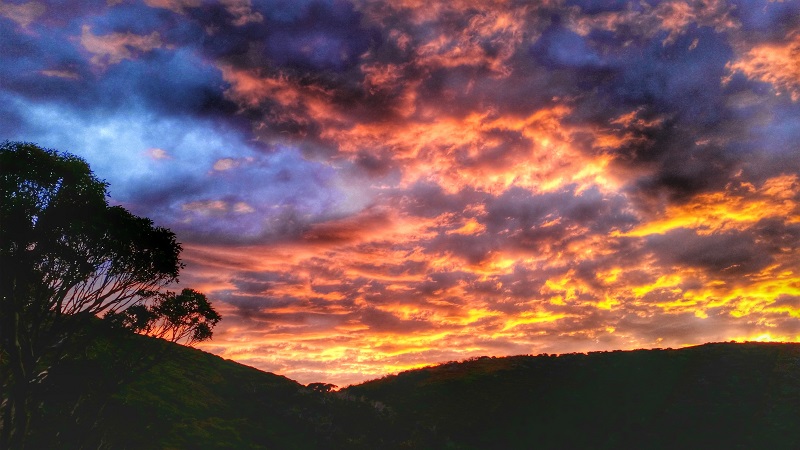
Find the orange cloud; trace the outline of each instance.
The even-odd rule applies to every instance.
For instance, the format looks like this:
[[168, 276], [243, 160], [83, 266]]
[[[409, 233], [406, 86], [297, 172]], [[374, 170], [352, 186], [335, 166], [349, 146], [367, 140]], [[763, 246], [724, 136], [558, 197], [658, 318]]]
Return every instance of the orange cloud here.
[[[524, 8], [519, 11], [486, 8], [481, 14], [473, 15], [466, 26], [456, 34], [449, 32], [439, 34], [435, 39], [431, 39], [417, 49], [417, 64], [422, 66], [437, 67], [447, 67], [470, 66], [486, 67], [497, 76], [508, 76], [511, 70], [505, 63], [511, 57], [527, 32], [524, 21]], [[486, 43], [492, 43], [493, 51], [490, 55], [486, 50]], [[426, 12], [430, 8], [420, 8]], [[472, 7], [479, 6], [473, 2]]]
[[474, 113], [462, 118], [441, 117], [437, 119], [391, 124], [378, 124], [362, 123], [347, 129], [329, 129], [323, 132], [323, 137], [338, 141], [340, 151], [355, 153], [366, 148], [387, 152], [404, 167], [403, 185], [410, 185], [420, 180], [434, 181], [449, 192], [457, 192], [467, 186], [493, 193], [499, 193], [513, 185], [538, 192], [557, 190], [565, 185], [575, 183], [585, 187], [593, 185], [607, 186], [613, 184], [605, 170], [611, 159], [608, 155], [588, 156], [570, 146], [572, 130], [561, 124], [562, 118], [571, 111], [562, 105], [538, 111], [525, 118], [505, 117], [490, 113]]
[[660, 33], [668, 32], [662, 43], [664, 45], [671, 44], [694, 25], [700, 25], [710, 27], [718, 31], [738, 29], [739, 24], [732, 14], [733, 8], [728, 1], [718, 0], [699, 2], [689, 2], [682, 0], [660, 1], [654, 5], [643, 4], [638, 8], [627, 8], [621, 11], [607, 11], [596, 14], [580, 16], [568, 22], [569, 26], [578, 33], [585, 36], [593, 29], [602, 29], [612, 31], [617, 31], [625, 29], [635, 29], [644, 36], [653, 37]]
[[262, 75], [253, 71], [243, 70], [226, 65], [220, 65], [224, 80], [232, 85], [225, 93], [227, 97], [245, 107], [256, 108], [274, 101], [280, 107], [271, 111], [274, 120], [278, 122], [295, 122], [308, 125], [309, 119], [313, 119], [331, 127], [342, 127], [346, 125], [347, 115], [336, 107], [333, 100], [333, 92], [328, 89], [312, 84], [305, 84], [285, 74]]
[[717, 192], [699, 195], [686, 204], [669, 206], [663, 215], [655, 220], [644, 223], [625, 233], [616, 232], [615, 236], [646, 236], [652, 234], [662, 234], [677, 228], [687, 228], [696, 230], [698, 234], [707, 234], [734, 229], [743, 229], [764, 218], [777, 217], [784, 219], [789, 223], [800, 223], [800, 211], [797, 204], [793, 199], [800, 191], [800, 184], [796, 175], [785, 175], [768, 179], [758, 189], [749, 184], [743, 185], [740, 192]]
[[800, 33], [794, 32], [787, 36], [785, 42], [764, 44], [756, 46], [750, 49], [735, 62], [728, 63], [727, 68], [732, 72], [741, 72], [750, 79], [754, 79], [773, 85], [777, 95], [788, 93], [792, 101], [798, 101], [800, 97], [800, 50]]

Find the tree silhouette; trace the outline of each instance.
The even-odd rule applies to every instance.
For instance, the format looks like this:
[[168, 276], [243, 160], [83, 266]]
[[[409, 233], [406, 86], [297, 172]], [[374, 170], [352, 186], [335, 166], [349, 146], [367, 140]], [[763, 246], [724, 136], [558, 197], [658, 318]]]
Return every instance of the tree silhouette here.
[[202, 294], [187, 289], [179, 295], [159, 292], [168, 284], [176, 281], [182, 265], [178, 256], [182, 249], [171, 230], [154, 226], [151, 220], [135, 216], [121, 207], [107, 205], [107, 184], [95, 176], [85, 161], [73, 155], [45, 149], [29, 143], [5, 142], [0, 145], [0, 297], [0, 376], [2, 393], [0, 448], [23, 448], [31, 420], [33, 392], [58, 362], [81, 345], [80, 334], [92, 322], [103, 316], [113, 325], [138, 332], [190, 343], [210, 338], [212, 328], [220, 319]]
[[129, 307], [123, 311], [109, 314], [104, 317], [115, 326], [131, 330], [138, 333], [156, 337], [188, 345], [211, 338], [212, 333], [211, 329], [220, 320], [220, 316], [212, 308], [205, 295], [191, 289], [184, 289], [178, 294], [170, 291], [153, 293], [144, 297], [148, 300]]

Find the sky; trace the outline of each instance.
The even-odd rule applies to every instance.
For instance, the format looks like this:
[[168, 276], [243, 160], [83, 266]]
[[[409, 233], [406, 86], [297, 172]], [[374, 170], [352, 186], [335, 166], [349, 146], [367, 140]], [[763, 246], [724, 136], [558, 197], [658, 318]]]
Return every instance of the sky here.
[[0, 1], [0, 140], [26, 141], [82, 156], [109, 186], [110, 201], [173, 230], [184, 247], [180, 286], [204, 291], [224, 318], [203, 350], [303, 382], [328, 382], [343, 386], [412, 368], [474, 357], [682, 346], [728, 340], [800, 340], [800, 1], [383, 0], [101, 0]]

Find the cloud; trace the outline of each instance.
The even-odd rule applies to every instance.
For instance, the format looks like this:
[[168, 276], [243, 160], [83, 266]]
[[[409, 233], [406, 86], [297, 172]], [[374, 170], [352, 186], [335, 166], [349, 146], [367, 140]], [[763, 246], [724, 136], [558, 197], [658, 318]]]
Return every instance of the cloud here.
[[601, 66], [601, 60], [599, 55], [587, 45], [582, 36], [570, 30], [560, 26], [559, 20], [555, 20], [553, 25], [545, 30], [530, 50], [533, 56], [540, 59], [545, 64], [549, 64], [557, 67], [561, 66], [578, 68], [583, 67]]
[[668, 207], [662, 218], [642, 223], [637, 227], [622, 234], [626, 236], [646, 236], [652, 234], [662, 234], [678, 228], [694, 229], [699, 235], [707, 235], [722, 231], [747, 229], [760, 220], [779, 217], [787, 219], [789, 223], [797, 223], [800, 219], [797, 215], [798, 205], [794, 199], [800, 194], [800, 187], [796, 174], [778, 176], [765, 181], [761, 186], [757, 187], [749, 183], [731, 183], [725, 191], [720, 191], [709, 194], [701, 194], [685, 203]]
[[182, 283], [208, 293], [225, 318], [206, 349], [308, 382], [325, 380], [341, 385], [412, 367], [484, 354], [547, 353], [682, 345], [727, 339], [798, 339], [797, 312], [800, 228], [798, 75], [795, 69], [799, 10], [796, 2], [738, 1], [589, 2], [363, 1], [314, 0], [287, 2], [150, 0], [129, 2], [0, 3], [0, 80], [0, 135], [80, 154], [109, 183], [113, 201], [174, 230], [185, 247]]
[[756, 243], [755, 237], [748, 233], [727, 232], [701, 237], [688, 230], [676, 230], [661, 236], [655, 236], [648, 239], [648, 246], [658, 257], [666, 262], [694, 267], [699, 267], [711, 272], [748, 273], [758, 272], [774, 261], [767, 250]]
[[755, 46], [735, 62], [729, 63], [727, 67], [733, 72], [741, 72], [750, 79], [755, 79], [773, 85], [777, 95], [787, 93], [793, 101], [798, 101], [800, 97], [800, 69], [795, 63], [800, 56], [800, 33], [795, 32], [790, 34], [783, 43], [771, 44], [767, 43]]
[[[222, 0], [221, 3], [227, 12], [232, 18], [232, 24], [236, 26], [242, 26], [251, 23], [257, 23], [262, 22], [263, 16], [259, 13], [252, 10], [252, 2], [249, 0]], [[186, 14], [188, 9], [199, 8], [203, 6], [203, 0], [144, 0], [145, 5], [155, 8], [163, 8], [181, 14]]]
[[213, 165], [213, 171], [226, 171], [234, 169], [241, 166], [243, 164], [253, 163], [254, 159], [251, 157], [247, 158], [222, 158], [217, 160]]
[[160, 148], [151, 148], [146, 151], [147, 155], [154, 159], [158, 160], [163, 159], [169, 159], [170, 157], [169, 153], [165, 150]]
[[81, 29], [80, 43], [87, 51], [93, 55], [90, 60], [93, 64], [101, 66], [117, 64], [126, 59], [134, 59], [139, 52], [146, 53], [163, 45], [159, 33], [155, 31], [147, 35], [138, 35], [130, 33], [113, 33], [99, 36], [92, 34], [90, 25], [84, 25]]
[[145, 4], [151, 7], [168, 9], [175, 12], [182, 13], [187, 8], [194, 8], [198, 7], [202, 5], [202, 0], [145, 0]]
[[24, 28], [26, 28], [45, 12], [46, 6], [40, 2], [34, 1], [17, 4], [12, 3], [0, 2], [0, 16], [7, 17]]

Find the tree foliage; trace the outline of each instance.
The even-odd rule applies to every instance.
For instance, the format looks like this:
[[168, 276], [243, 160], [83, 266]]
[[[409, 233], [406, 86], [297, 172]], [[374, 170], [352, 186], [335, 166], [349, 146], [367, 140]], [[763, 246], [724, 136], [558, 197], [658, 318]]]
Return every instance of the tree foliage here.
[[187, 289], [178, 295], [160, 292], [167, 285], [177, 281], [182, 266], [179, 256], [182, 249], [172, 231], [154, 225], [150, 219], [135, 216], [120, 206], [110, 206], [107, 201], [107, 184], [94, 175], [85, 161], [73, 155], [49, 150], [27, 143], [5, 142], [0, 145], [0, 314], [0, 368], [2, 375], [2, 428], [0, 447], [22, 447], [30, 419], [31, 390], [45, 379], [49, 370], [78, 344], [77, 338], [90, 321], [103, 317], [116, 326], [190, 343], [210, 338], [212, 328], [220, 319], [202, 294]]
[[205, 295], [191, 289], [184, 289], [178, 294], [170, 291], [154, 293], [145, 298], [149, 301], [144, 301], [131, 306], [123, 311], [107, 314], [106, 319], [116, 327], [128, 329], [140, 333], [188, 345], [211, 338], [212, 328], [222, 318], [212, 308]]

